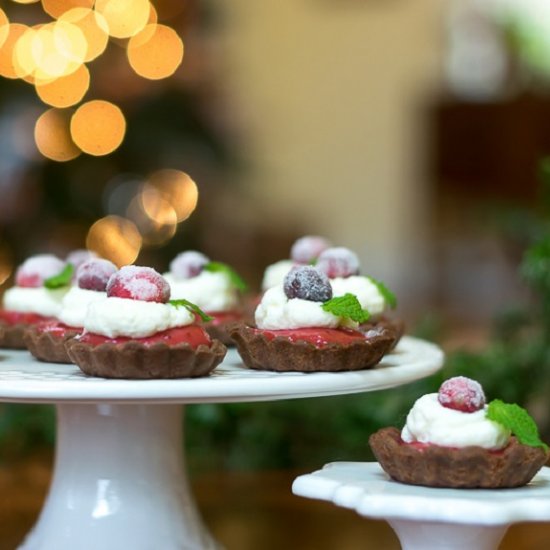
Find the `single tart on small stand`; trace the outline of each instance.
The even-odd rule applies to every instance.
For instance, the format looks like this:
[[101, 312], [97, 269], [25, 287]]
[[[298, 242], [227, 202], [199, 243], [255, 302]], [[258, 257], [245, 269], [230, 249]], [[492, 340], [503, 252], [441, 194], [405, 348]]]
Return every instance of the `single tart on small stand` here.
[[72, 270], [67, 270], [65, 274], [67, 281], [74, 280], [74, 284], [63, 298], [61, 310], [56, 320], [44, 321], [36, 324], [28, 328], [25, 334], [25, 340], [27, 347], [33, 356], [40, 360], [49, 362], [68, 363], [72, 362], [67, 353], [65, 345], [66, 341], [80, 334], [86, 318], [89, 304], [106, 299], [106, 286], [109, 279], [117, 270], [116, 266], [108, 260], [96, 258], [85, 261], [79, 265], [73, 277]]
[[208, 375], [223, 359], [227, 348], [219, 341], [211, 338], [201, 325], [196, 322], [197, 315], [204, 315], [200, 309], [186, 300], [175, 300], [169, 303], [170, 287], [167, 281], [152, 268], [131, 265], [122, 268], [110, 277], [106, 287], [107, 296], [104, 300], [90, 304], [84, 323], [84, 331], [81, 335], [67, 341], [66, 346], [69, 357], [85, 374], [107, 378], [138, 379], [173, 378], [195, 377]]
[[526, 411], [517, 405], [495, 400], [486, 405], [484, 392], [478, 382], [464, 377], [454, 377], [443, 383], [438, 393], [428, 394], [417, 400], [407, 417], [406, 425], [401, 432], [395, 428], [384, 428], [369, 437], [369, 443], [381, 466], [391, 478], [402, 483], [434, 487], [459, 488], [511, 488], [526, 485], [549, 458], [548, 447], [540, 440], [536, 425]]
[[69, 289], [68, 284], [58, 284], [59, 277], [65, 281], [65, 273], [71, 269], [70, 265], [53, 255], [47, 254], [41, 254], [30, 257], [18, 267], [15, 277], [15, 285], [6, 291], [3, 298], [3, 307], [0, 311], [0, 348], [21, 349], [27, 349], [24, 336], [27, 329], [37, 323], [55, 318], [60, 312], [62, 299]]
[[332, 247], [324, 250], [319, 255], [315, 266], [329, 277], [333, 291], [334, 297], [343, 296], [348, 293], [354, 294], [363, 308], [369, 312], [369, 319], [361, 324], [360, 330], [373, 334], [382, 329], [392, 331], [395, 336], [393, 347], [397, 344], [404, 332], [404, 323], [400, 320], [390, 318], [388, 311], [396, 307], [397, 303], [395, 295], [389, 290], [385, 284], [370, 276], [362, 275], [360, 261], [354, 251], [344, 247]]
[[313, 266], [299, 266], [293, 268], [285, 277], [284, 284], [269, 289], [264, 295], [255, 312], [256, 328], [242, 324], [234, 327], [231, 334], [245, 365], [252, 369], [307, 372], [324, 371], [345, 371], [371, 368], [378, 363], [393, 344], [394, 336], [390, 331], [381, 330], [368, 337], [358, 329], [358, 324], [368, 318], [368, 313], [362, 309], [356, 297], [350, 294], [333, 299], [332, 288], [327, 277]]
[[212, 338], [218, 339], [226, 345], [234, 345], [229, 333], [229, 327], [243, 319], [243, 310], [241, 302], [241, 293], [246, 290], [246, 284], [236, 272], [226, 264], [212, 261], [202, 253], [195, 251], [188, 251], [178, 254], [170, 264], [170, 272], [163, 274], [171, 288], [171, 298], [176, 300], [183, 299], [190, 301], [212, 318], [205, 324], [205, 328]]

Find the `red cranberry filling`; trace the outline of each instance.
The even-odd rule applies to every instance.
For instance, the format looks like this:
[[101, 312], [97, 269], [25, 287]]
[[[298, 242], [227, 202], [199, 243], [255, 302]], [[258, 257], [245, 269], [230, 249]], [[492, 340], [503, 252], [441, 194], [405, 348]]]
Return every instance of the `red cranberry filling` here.
[[70, 333], [80, 332], [83, 329], [75, 327], [72, 327], [55, 320], [48, 321], [43, 321], [39, 323], [36, 328], [40, 332], [44, 333], [48, 333], [55, 337], [62, 338], [69, 332]]
[[[431, 447], [435, 447], [446, 448], [452, 451], [459, 450], [461, 449], [458, 447], [445, 447], [440, 445], [436, 445], [431, 443], [426, 443], [417, 441], [411, 442], [407, 442], [400, 440], [401, 444], [415, 449], [420, 452], [424, 452], [426, 450]], [[507, 447], [507, 445], [501, 449], [487, 450], [488, 452], [495, 455], [502, 454]]]
[[336, 344], [346, 346], [358, 341], [365, 341], [365, 336], [361, 333], [357, 331], [349, 329], [336, 329], [312, 327], [314, 328], [287, 329], [281, 330], [269, 330], [255, 329], [256, 332], [262, 334], [269, 339], [273, 339], [276, 337], [282, 337], [287, 339], [291, 342], [307, 342], [312, 344], [319, 348], [332, 344]]
[[105, 336], [87, 332], [83, 334], [79, 337], [79, 341], [83, 343], [95, 346], [105, 343], [116, 344], [123, 344], [132, 341], [139, 342], [146, 346], [150, 346], [157, 343], [163, 343], [172, 346], [179, 344], [185, 343], [189, 344], [192, 348], [196, 348], [200, 345], [210, 346], [211, 340], [209, 336], [202, 327], [195, 325], [188, 325], [188, 326], [169, 329], [144, 338], [134, 338], [122, 337], [110, 338]]
[[239, 322], [242, 318], [242, 314], [237, 311], [226, 311], [222, 312], [208, 312], [208, 315], [214, 319], [209, 323], [215, 326], [222, 325], [229, 322]]
[[11, 325], [22, 324], [33, 324], [52, 319], [50, 317], [46, 317], [38, 314], [32, 313], [26, 313], [14, 311], [4, 310], [0, 310], [0, 320], [6, 323]]

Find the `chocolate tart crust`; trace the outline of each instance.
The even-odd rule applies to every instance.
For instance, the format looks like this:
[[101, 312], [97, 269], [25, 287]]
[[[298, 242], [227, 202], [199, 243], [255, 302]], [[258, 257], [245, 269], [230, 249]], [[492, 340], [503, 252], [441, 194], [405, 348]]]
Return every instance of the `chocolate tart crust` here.
[[283, 337], [267, 338], [262, 332], [243, 324], [233, 326], [231, 335], [246, 366], [252, 369], [285, 372], [293, 371], [302, 372], [331, 372], [360, 370], [374, 367], [389, 350], [394, 340], [394, 335], [388, 331], [383, 329], [370, 337], [346, 345], [332, 344], [319, 348], [308, 342], [292, 342]]
[[16, 349], [23, 350], [27, 349], [24, 337], [27, 328], [32, 325], [22, 323], [14, 324], [4, 323], [6, 322], [0, 322], [0, 348], [7, 349]]
[[535, 448], [520, 444], [514, 436], [507, 447], [497, 452], [491, 452], [476, 446], [460, 448], [450, 448], [433, 445], [420, 449], [402, 442], [399, 429], [388, 427], [380, 430], [370, 436], [369, 443], [377, 460], [388, 475], [395, 480], [407, 484], [447, 488], [511, 488], [526, 485], [547, 461], [550, 454], [541, 448]]
[[365, 323], [360, 325], [359, 330], [365, 333], [372, 331], [378, 331], [382, 329], [386, 330], [392, 334], [394, 339], [390, 347], [390, 351], [394, 349], [405, 332], [405, 322], [399, 319], [391, 319], [388, 317], [383, 316], [375, 321]]
[[220, 323], [215, 325], [212, 323], [208, 323], [204, 324], [204, 328], [209, 335], [213, 340], [218, 340], [222, 342], [225, 346], [234, 346], [235, 343], [231, 337], [230, 330], [234, 325], [236, 321], [232, 321], [225, 323]]
[[29, 351], [35, 358], [41, 361], [57, 363], [72, 363], [72, 362], [66, 351], [65, 343], [69, 340], [80, 334], [81, 330], [77, 329], [71, 330], [67, 330], [63, 337], [57, 337], [46, 331], [42, 331], [34, 326], [29, 326], [25, 332], [24, 336], [24, 340]]
[[107, 378], [128, 379], [170, 379], [207, 376], [225, 357], [227, 349], [220, 341], [213, 340], [210, 346], [200, 345], [195, 349], [186, 343], [170, 346], [164, 343], [156, 343], [150, 346], [146, 346], [136, 340], [121, 344], [105, 343], [95, 346], [80, 342], [77, 338], [66, 341], [66, 347], [69, 357], [87, 375]]

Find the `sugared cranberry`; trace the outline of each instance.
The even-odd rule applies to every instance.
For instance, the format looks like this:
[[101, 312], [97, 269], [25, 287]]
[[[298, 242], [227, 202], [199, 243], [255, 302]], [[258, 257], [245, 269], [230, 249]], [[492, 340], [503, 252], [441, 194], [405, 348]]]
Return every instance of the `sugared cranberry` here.
[[284, 290], [285, 294], [289, 299], [296, 298], [312, 301], [324, 302], [332, 298], [332, 288], [327, 277], [313, 266], [296, 266], [291, 269], [284, 279]]
[[96, 258], [98, 259], [90, 259], [80, 264], [76, 272], [76, 282], [79, 288], [89, 290], [98, 291], [102, 292], [106, 290], [107, 283], [112, 275], [117, 271], [117, 266], [108, 260]]
[[109, 278], [106, 289], [108, 297], [116, 297], [144, 301], [166, 303], [170, 297], [170, 287], [167, 281], [158, 272], [151, 268], [132, 265], [123, 267]]
[[76, 272], [80, 265], [87, 261], [99, 257], [96, 253], [90, 250], [84, 249], [75, 249], [68, 254], [66, 258], [66, 262], [72, 264]]
[[321, 253], [332, 245], [325, 238], [318, 236], [305, 236], [296, 240], [291, 248], [290, 255], [291, 259], [296, 263], [301, 264], [309, 264], [318, 258]]
[[359, 274], [360, 263], [356, 254], [347, 248], [343, 247], [334, 247], [323, 251], [319, 256], [316, 266], [319, 270], [326, 274], [329, 278], [346, 277]]
[[176, 278], [186, 279], [194, 277], [201, 273], [205, 265], [209, 263], [210, 259], [202, 253], [195, 251], [187, 251], [179, 254], [174, 258], [170, 264], [170, 270]]
[[53, 255], [49, 254], [40, 254], [29, 258], [19, 266], [16, 272], [15, 280], [16, 286], [34, 288], [42, 286], [45, 280], [61, 273], [66, 266], [65, 262]]
[[480, 384], [476, 381], [462, 376], [447, 379], [441, 386], [438, 393], [438, 401], [444, 407], [468, 413], [471, 413], [482, 409], [486, 403], [484, 392]]

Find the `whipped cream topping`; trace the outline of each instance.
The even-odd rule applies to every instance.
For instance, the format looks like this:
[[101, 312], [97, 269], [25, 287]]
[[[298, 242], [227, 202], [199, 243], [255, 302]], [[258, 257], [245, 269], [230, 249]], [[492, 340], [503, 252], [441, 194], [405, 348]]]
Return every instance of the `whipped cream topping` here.
[[267, 290], [278, 285], [283, 284], [286, 275], [295, 264], [292, 260], [287, 259], [281, 260], [270, 265], [265, 270], [261, 287], [263, 291]]
[[223, 272], [216, 272], [202, 271], [198, 276], [185, 279], [175, 277], [173, 273], [165, 273], [163, 276], [168, 282], [171, 288], [171, 299], [185, 299], [195, 304], [205, 312], [221, 312], [233, 309], [237, 306], [238, 300], [238, 293], [227, 274]]
[[355, 275], [343, 278], [341, 277], [330, 279], [333, 290], [333, 297], [343, 296], [347, 293], [355, 294], [363, 309], [367, 310], [372, 315], [377, 315], [383, 312], [386, 307], [384, 298], [374, 283], [366, 276]]
[[322, 309], [322, 302], [317, 302], [296, 298], [288, 299], [281, 284], [266, 291], [255, 311], [255, 319], [257, 327], [261, 329], [272, 330], [294, 329], [310, 327], [337, 328], [341, 326], [352, 326], [339, 317]]
[[57, 289], [48, 289], [45, 287], [34, 287], [34, 288], [14, 286], [6, 291], [3, 298], [3, 303], [4, 309], [24, 313], [33, 313], [47, 317], [55, 317], [60, 313], [62, 306], [62, 299], [68, 291], [68, 287], [64, 287]]
[[111, 338], [121, 337], [138, 338], [143, 338], [168, 329], [192, 324], [195, 316], [184, 307], [176, 307], [162, 303], [113, 297], [109, 297], [102, 300], [90, 303], [86, 317], [83, 324], [85, 331]]
[[459, 411], [442, 406], [439, 402], [437, 393], [424, 395], [416, 401], [408, 415], [406, 424], [401, 433], [401, 438], [408, 443], [416, 442], [427, 443], [443, 446], [460, 448], [468, 446], [479, 446], [486, 449], [493, 450], [501, 449], [507, 445], [510, 437], [510, 431], [499, 424], [490, 420], [486, 416], [487, 407], [471, 413]]
[[88, 307], [90, 303], [100, 301], [106, 299], [106, 292], [95, 291], [80, 288], [74, 285], [63, 298], [61, 311], [58, 315], [58, 319], [63, 323], [72, 327], [83, 327], [88, 311]]

